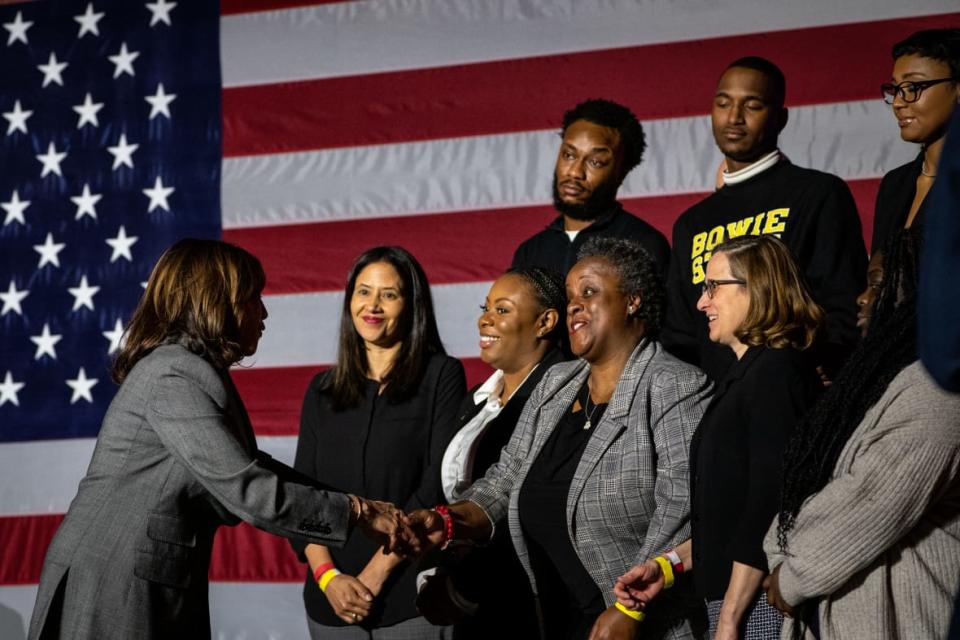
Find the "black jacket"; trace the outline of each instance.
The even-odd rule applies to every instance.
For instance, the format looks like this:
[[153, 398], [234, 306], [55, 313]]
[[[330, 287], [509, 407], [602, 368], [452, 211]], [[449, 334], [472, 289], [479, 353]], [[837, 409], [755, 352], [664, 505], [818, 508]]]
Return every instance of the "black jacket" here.
[[[876, 202], [871, 247], [871, 254], [879, 250], [883, 250], [886, 243], [896, 231], [904, 226], [916, 193], [916, 182], [922, 170], [923, 154], [921, 153], [916, 159], [885, 174], [880, 185]], [[928, 200], [926, 197], [920, 207], [915, 218], [915, 222], [922, 223]]]
[[728, 585], [734, 560], [767, 572], [766, 558], [762, 547], [763, 539], [777, 512], [783, 451], [793, 428], [813, 403], [822, 386], [813, 366], [803, 353], [790, 348], [775, 349], [752, 347], [729, 370], [726, 377], [720, 382], [691, 442], [691, 472], [693, 563], [694, 586], [698, 595], [709, 600], [722, 599]]
[[[368, 380], [363, 400], [358, 407], [335, 412], [327, 393], [319, 391], [332, 370], [315, 376], [305, 394], [295, 461], [295, 469], [329, 486], [367, 498], [392, 502], [406, 511], [432, 506], [444, 500], [439, 476], [431, 473], [453, 435], [457, 408], [465, 390], [464, 369], [459, 361], [443, 354], [431, 355], [415, 394], [404, 400], [394, 403], [385, 395], [378, 395], [378, 383]], [[359, 626], [367, 629], [390, 625], [418, 616], [414, 606], [416, 567], [414, 562], [393, 571], [370, 614]], [[363, 535], [352, 535], [342, 549], [331, 548], [330, 552], [339, 570], [356, 577], [377, 550], [377, 545]], [[335, 613], [308, 569], [304, 589], [304, 601], [309, 617], [325, 626], [346, 626]], [[303, 561], [304, 543], [290, 542]]]
[[826, 312], [825, 349], [815, 357], [830, 370], [836, 369], [861, 336], [856, 326], [856, 297], [864, 290], [867, 263], [860, 219], [850, 190], [840, 178], [826, 173], [798, 167], [783, 159], [774, 166], [745, 182], [724, 187], [689, 209], [678, 218], [673, 229], [673, 250], [667, 285], [668, 304], [666, 320], [660, 340], [671, 353], [702, 368], [716, 382], [733, 362], [732, 350], [710, 342], [704, 314], [696, 309], [707, 263], [715, 246], [728, 238], [743, 235], [776, 234], [791, 249], [811, 288], [815, 300]]
[[564, 230], [563, 216], [559, 216], [542, 231], [523, 242], [515, 252], [512, 264], [513, 268], [530, 267], [550, 268], [564, 276], [576, 262], [576, 255], [581, 246], [591, 237], [612, 237], [636, 240], [650, 253], [660, 272], [665, 276], [670, 257], [670, 247], [664, 235], [645, 221], [625, 211], [618, 202], [612, 208], [583, 230], [571, 241]]
[[[475, 615], [456, 625], [454, 636], [456, 640], [493, 638], [503, 633], [508, 620], [512, 637], [538, 637], [539, 630], [533, 597], [526, 574], [517, 557], [510, 538], [508, 526], [496, 527], [494, 538], [489, 545], [473, 549], [468, 553], [458, 554], [451, 551], [442, 553], [435, 559], [448, 573], [456, 590], [469, 600], [480, 605]], [[548, 369], [564, 359], [562, 352], [557, 348], [549, 352], [514, 394], [496, 417], [489, 422], [481, 437], [472, 471], [472, 481], [482, 478], [489, 467], [499, 459], [501, 450], [509, 440], [529, 397]], [[470, 421], [484, 405], [473, 403], [474, 387], [461, 404], [456, 432]]]

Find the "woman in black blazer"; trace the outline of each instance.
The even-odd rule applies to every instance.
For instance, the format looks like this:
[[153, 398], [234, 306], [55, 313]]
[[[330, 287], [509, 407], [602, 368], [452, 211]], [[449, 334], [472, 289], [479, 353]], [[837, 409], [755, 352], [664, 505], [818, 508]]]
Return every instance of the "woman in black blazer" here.
[[691, 443], [691, 539], [653, 560], [633, 568], [618, 581], [616, 592], [624, 606], [641, 607], [683, 572], [692, 572], [695, 592], [706, 600], [712, 637], [720, 639], [751, 638], [779, 638], [781, 616], [760, 595], [760, 586], [768, 570], [761, 542], [776, 513], [782, 455], [792, 429], [813, 403], [821, 385], [815, 369], [802, 352], [814, 343], [824, 312], [815, 304], [791, 254], [782, 242], [771, 236], [734, 238], [716, 248], [709, 263], [698, 308], [706, 315], [711, 340], [731, 348], [738, 359], [720, 383]]
[[[446, 500], [454, 502], [499, 459], [501, 450], [509, 440], [527, 400], [547, 370], [564, 359], [560, 346], [566, 300], [563, 277], [559, 274], [542, 268], [512, 269], [494, 282], [481, 309], [478, 325], [482, 360], [496, 369], [493, 375], [468, 393], [460, 408], [456, 435], [446, 449], [440, 474]], [[500, 527], [489, 545], [481, 549], [450, 548], [434, 556], [424, 565], [438, 563], [438, 568], [421, 573], [418, 606], [428, 619], [437, 624], [455, 623], [454, 639], [489, 638], [508, 629], [520, 637], [536, 637], [538, 630], [535, 606], [526, 576], [513, 548], [507, 527]]]

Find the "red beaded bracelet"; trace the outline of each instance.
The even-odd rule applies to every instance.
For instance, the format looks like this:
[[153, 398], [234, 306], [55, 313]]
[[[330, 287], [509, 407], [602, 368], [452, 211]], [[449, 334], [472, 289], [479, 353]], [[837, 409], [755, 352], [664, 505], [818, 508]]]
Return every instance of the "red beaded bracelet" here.
[[445, 548], [454, 540], [454, 522], [447, 505], [436, 505], [434, 509], [442, 518], [444, 525], [444, 540], [441, 548]]
[[330, 570], [335, 568], [335, 563], [331, 562], [327, 562], [318, 566], [313, 573], [315, 582], [319, 582], [320, 579], [326, 571]]

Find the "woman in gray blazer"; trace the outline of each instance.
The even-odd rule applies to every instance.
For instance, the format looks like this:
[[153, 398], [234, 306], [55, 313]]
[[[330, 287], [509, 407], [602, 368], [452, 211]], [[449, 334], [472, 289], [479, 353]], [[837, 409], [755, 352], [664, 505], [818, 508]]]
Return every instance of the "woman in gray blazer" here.
[[639, 613], [616, 607], [612, 588], [616, 578], [639, 559], [650, 559], [689, 536], [688, 452], [690, 440], [708, 401], [709, 384], [702, 373], [667, 354], [655, 339], [661, 321], [664, 291], [651, 259], [638, 244], [624, 240], [605, 238], [588, 241], [581, 249], [578, 262], [567, 276], [567, 324], [572, 352], [581, 359], [551, 367], [528, 400], [513, 435], [496, 464], [465, 493], [465, 501], [410, 515], [434, 544], [489, 539], [495, 526], [507, 521], [516, 550], [538, 601], [545, 638], [634, 638], [642, 626], [644, 638], [701, 638], [706, 630], [705, 612], [683, 585], [670, 591], [670, 599]]
[[210, 636], [207, 579], [214, 533], [221, 524], [232, 526], [242, 521], [280, 536], [325, 544], [342, 545], [353, 527], [392, 547], [415, 543], [402, 515], [391, 505], [321, 489], [258, 450], [247, 414], [227, 371], [230, 365], [255, 352], [268, 315], [260, 297], [266, 277], [258, 260], [242, 249], [213, 240], [181, 240], [161, 255], [126, 331], [126, 341], [114, 365], [113, 376], [121, 386], [104, 419], [90, 466], [46, 555], [29, 633], [29, 638], [197, 638]]

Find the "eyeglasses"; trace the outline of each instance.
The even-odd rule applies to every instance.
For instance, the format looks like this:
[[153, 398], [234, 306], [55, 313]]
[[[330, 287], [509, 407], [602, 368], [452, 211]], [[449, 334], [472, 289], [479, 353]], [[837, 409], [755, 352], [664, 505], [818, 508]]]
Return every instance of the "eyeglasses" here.
[[709, 299], [713, 299], [719, 286], [724, 285], [746, 285], [746, 281], [737, 279], [715, 280], [707, 279], [702, 286], [701, 293], [707, 295]]
[[881, 85], [881, 91], [884, 102], [892, 106], [898, 94], [906, 103], [913, 103], [919, 100], [924, 89], [941, 83], [954, 81], [956, 78], [949, 77], [933, 80], [919, 81], [915, 82], [909, 81], [902, 82], [899, 84], [885, 83]]

